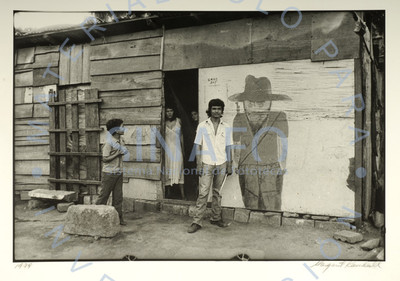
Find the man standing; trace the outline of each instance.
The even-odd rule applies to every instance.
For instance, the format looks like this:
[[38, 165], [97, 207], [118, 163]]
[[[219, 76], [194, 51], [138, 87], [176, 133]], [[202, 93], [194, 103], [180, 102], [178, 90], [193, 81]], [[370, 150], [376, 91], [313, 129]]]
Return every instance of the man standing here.
[[189, 228], [187, 233], [193, 233], [199, 230], [202, 226], [202, 221], [206, 210], [207, 200], [212, 185], [212, 212], [211, 223], [220, 227], [224, 227], [228, 226], [223, 221], [221, 215], [221, 198], [220, 191], [226, 177], [232, 174], [232, 157], [231, 153], [232, 137], [232, 130], [221, 118], [224, 111], [224, 102], [219, 99], [214, 99], [209, 101], [207, 113], [209, 118], [198, 125], [195, 141], [195, 146], [197, 167], [197, 171], [200, 176], [199, 183], [199, 195], [197, 200], [194, 218], [193, 222]]
[[128, 152], [124, 146], [126, 144], [121, 136], [124, 134], [123, 120], [119, 119], [111, 119], [106, 124], [108, 133], [107, 140], [104, 144], [102, 150], [103, 157], [102, 184], [99, 196], [96, 201], [96, 205], [106, 205], [111, 192], [113, 193], [112, 199], [112, 203], [119, 215], [120, 223], [122, 225], [127, 225], [123, 218], [122, 210], [123, 194], [122, 188], [123, 184], [123, 155]]

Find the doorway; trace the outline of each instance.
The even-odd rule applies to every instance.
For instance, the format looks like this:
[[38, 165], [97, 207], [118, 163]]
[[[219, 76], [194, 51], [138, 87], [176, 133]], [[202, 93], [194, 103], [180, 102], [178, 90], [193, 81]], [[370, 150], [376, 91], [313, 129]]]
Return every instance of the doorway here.
[[[198, 122], [192, 119], [192, 112], [198, 113], [198, 69], [192, 69], [186, 70], [165, 72], [164, 80], [165, 106], [173, 106], [176, 112], [176, 116], [181, 120], [181, 130], [183, 137], [183, 141], [184, 147], [183, 151], [184, 183], [184, 191], [187, 200], [194, 201], [197, 199], [198, 187], [198, 178], [193, 171], [196, 166], [196, 161], [189, 161], [189, 159], [192, 149]], [[165, 198], [170, 199], [181, 199], [180, 191], [178, 186], [172, 186], [168, 196], [165, 193]]]

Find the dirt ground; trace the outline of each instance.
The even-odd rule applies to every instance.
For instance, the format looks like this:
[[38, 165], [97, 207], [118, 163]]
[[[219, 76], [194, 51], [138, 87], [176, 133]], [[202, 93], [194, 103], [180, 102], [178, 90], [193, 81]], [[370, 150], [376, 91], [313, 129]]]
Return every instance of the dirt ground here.
[[[53, 242], [57, 234], [57, 230], [46, 237], [46, 233], [63, 224], [66, 213], [60, 213], [56, 210], [36, 216], [34, 215], [41, 209], [29, 210], [26, 202], [15, 205], [14, 244], [14, 255], [15, 261], [62, 260], [74, 261], [80, 251], [82, 251], [79, 260], [120, 260], [127, 255], [135, 256], [139, 260], [197, 260], [201, 259], [214, 260], [229, 260], [241, 253], [249, 256], [250, 260], [322, 260], [339, 255], [336, 260], [363, 260], [367, 252], [362, 250], [359, 243], [353, 245], [342, 242], [337, 242], [340, 247], [331, 242], [323, 243], [324, 240], [332, 238], [335, 231], [285, 226], [278, 227], [232, 222], [228, 228], [220, 228], [205, 221], [202, 229], [192, 235], [186, 232], [192, 218], [161, 213], [141, 213], [131, 212], [125, 214], [127, 226], [121, 227], [121, 231], [115, 238], [101, 238], [96, 240], [94, 237], [69, 235], [62, 233], [58, 238], [58, 242], [69, 239], [52, 249]], [[364, 234], [364, 241], [379, 237], [379, 232], [372, 230]], [[321, 251], [321, 242], [323, 246]]]

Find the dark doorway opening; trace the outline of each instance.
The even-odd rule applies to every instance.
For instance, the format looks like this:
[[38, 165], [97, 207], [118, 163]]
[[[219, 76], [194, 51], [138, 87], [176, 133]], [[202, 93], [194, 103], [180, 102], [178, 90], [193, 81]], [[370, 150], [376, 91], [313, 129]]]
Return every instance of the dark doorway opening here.
[[[177, 112], [176, 113], [177, 117], [180, 118], [182, 125], [182, 131], [184, 147], [183, 151], [184, 183], [184, 191], [187, 200], [194, 201], [197, 199], [198, 189], [198, 176], [195, 175], [194, 170], [196, 167], [196, 160], [190, 161], [189, 160], [193, 146], [198, 121], [194, 121], [191, 113], [196, 112], [198, 117], [198, 69], [191, 69], [187, 70], [165, 72], [164, 80], [165, 104], [174, 106]], [[164, 198], [171, 199], [181, 199], [180, 189], [176, 186], [173, 186], [169, 193], [170, 194]]]

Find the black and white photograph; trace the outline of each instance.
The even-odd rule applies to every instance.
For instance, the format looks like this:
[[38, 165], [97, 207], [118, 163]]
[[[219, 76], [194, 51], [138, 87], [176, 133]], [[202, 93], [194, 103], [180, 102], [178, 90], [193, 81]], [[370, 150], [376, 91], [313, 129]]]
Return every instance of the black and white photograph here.
[[[113, 1], [104, 2], [101, 9], [13, 9], [12, 124], [12, 175], [12, 210], [9, 220], [12, 227], [12, 256], [8, 257], [15, 269], [28, 271], [37, 264], [67, 264], [65, 272], [85, 271], [102, 262], [112, 262], [116, 265], [174, 261], [174, 271], [188, 264], [195, 269], [203, 262], [225, 261], [232, 267], [243, 260], [253, 264], [295, 262], [299, 275], [282, 272], [272, 280], [329, 280], [326, 275], [337, 270], [349, 270], [353, 280], [357, 270], [375, 272], [377, 279], [387, 260], [391, 247], [386, 230], [395, 225], [387, 225], [387, 190], [396, 186], [387, 184], [387, 36], [388, 11], [384, 8], [330, 9], [304, 9], [294, 3], [269, 11], [267, 2], [253, 0], [254, 7], [239, 9], [243, 1], [226, 0], [221, 9], [168, 9], [168, 1], [157, 1], [156, 9], [150, 9], [145, 0], [116, 5]], [[123, 280], [102, 271], [91, 279]], [[397, 280], [395, 276], [388, 275], [381, 280]], [[191, 276], [174, 272], [182, 280]]]

